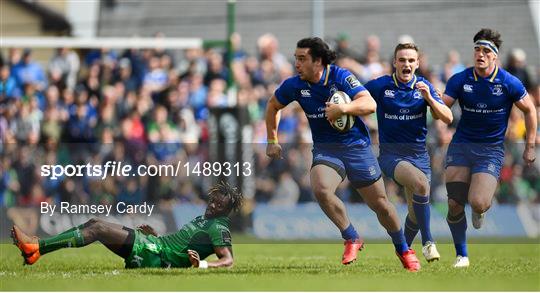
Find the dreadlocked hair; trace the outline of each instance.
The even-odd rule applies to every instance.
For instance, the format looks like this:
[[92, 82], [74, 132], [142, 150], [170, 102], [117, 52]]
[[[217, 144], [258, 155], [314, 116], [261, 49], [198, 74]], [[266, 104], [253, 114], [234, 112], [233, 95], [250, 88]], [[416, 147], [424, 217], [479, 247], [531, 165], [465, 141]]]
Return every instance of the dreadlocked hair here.
[[242, 204], [243, 200], [243, 195], [239, 191], [237, 187], [232, 187], [229, 183], [222, 181], [211, 187], [208, 192], [208, 198], [210, 199], [215, 196], [222, 195], [230, 199], [230, 207], [233, 212], [238, 212]]

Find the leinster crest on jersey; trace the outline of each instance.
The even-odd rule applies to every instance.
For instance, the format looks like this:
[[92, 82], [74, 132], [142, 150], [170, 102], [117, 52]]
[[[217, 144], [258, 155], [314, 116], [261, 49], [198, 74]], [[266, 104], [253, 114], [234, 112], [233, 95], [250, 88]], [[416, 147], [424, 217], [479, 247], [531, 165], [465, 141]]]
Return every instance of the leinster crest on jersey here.
[[502, 95], [503, 93], [502, 85], [498, 84], [496, 84], [491, 90], [493, 95], [498, 96]]

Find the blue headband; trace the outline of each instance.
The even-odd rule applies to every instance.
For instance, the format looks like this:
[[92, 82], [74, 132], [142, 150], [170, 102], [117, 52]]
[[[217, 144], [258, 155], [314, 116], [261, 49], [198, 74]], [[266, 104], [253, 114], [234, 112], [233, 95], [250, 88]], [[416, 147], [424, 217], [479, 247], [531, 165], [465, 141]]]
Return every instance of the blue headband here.
[[482, 46], [489, 48], [491, 51], [497, 55], [498, 55], [498, 50], [494, 43], [490, 41], [486, 40], [479, 40], [475, 42], [475, 48]]

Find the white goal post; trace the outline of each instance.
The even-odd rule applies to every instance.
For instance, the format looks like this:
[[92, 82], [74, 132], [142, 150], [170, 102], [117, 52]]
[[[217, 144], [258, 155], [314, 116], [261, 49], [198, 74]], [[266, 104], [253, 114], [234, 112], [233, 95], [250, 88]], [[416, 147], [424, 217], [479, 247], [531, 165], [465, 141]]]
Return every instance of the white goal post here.
[[0, 37], [0, 47], [4, 48], [13, 47], [46, 48], [59, 48], [63, 47], [74, 48], [127, 48], [150, 49], [156, 48], [171, 49], [180, 49], [201, 48], [203, 45], [203, 40], [199, 38], [142, 38], [136, 37], [126, 38], [110, 37], [88, 38], [64, 37]]

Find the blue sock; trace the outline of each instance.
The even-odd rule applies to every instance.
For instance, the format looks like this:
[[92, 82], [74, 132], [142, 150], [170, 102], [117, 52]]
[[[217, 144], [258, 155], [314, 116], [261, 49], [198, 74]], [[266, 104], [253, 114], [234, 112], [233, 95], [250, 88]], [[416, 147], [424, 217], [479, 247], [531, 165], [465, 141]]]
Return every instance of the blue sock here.
[[430, 230], [430, 213], [429, 196], [413, 195], [413, 207], [422, 238], [422, 242], [423, 246], [428, 241], [434, 242]]
[[401, 230], [395, 232], [391, 232], [387, 231], [391, 238], [397, 252], [401, 254], [409, 250], [409, 246], [407, 244], [403, 231], [403, 229], [399, 229]]
[[467, 224], [466, 217], [464, 212], [455, 216], [447, 215], [447, 221], [454, 241], [454, 245], [456, 250], [456, 255], [468, 256], [467, 249], [466, 238], [466, 234]]
[[344, 230], [342, 231], [341, 232], [343, 239], [348, 240], [355, 240], [360, 238], [352, 223]]
[[409, 217], [407, 216], [406, 218], [404, 232], [407, 244], [410, 248], [412, 245], [412, 243], [419, 230], [419, 228], [417, 224], [411, 221]]

